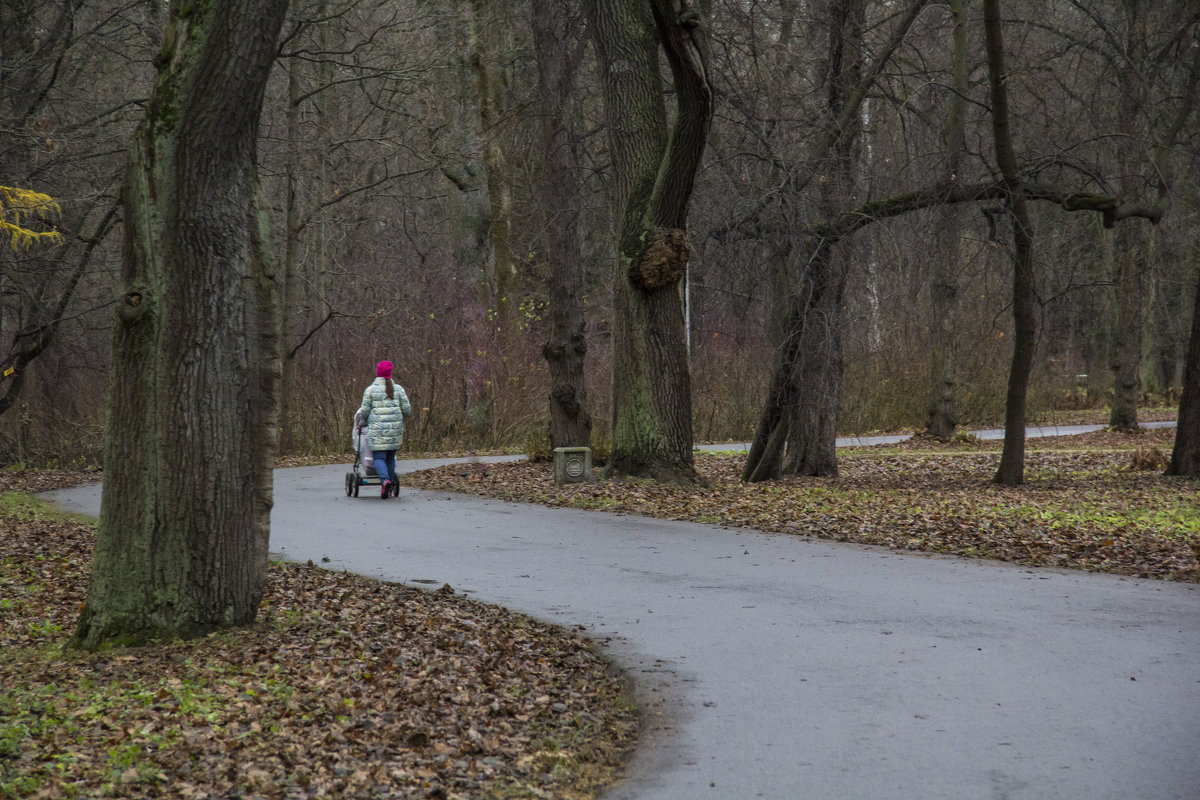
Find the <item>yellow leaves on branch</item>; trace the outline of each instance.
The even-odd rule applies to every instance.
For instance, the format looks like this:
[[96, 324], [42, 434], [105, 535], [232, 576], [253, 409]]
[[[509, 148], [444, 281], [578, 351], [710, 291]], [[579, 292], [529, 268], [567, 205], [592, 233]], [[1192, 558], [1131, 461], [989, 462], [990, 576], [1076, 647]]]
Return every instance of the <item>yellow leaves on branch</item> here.
[[33, 244], [44, 243], [62, 244], [64, 238], [57, 230], [41, 231], [33, 230], [27, 227], [30, 220], [37, 219], [47, 222], [57, 219], [61, 216], [61, 207], [48, 195], [33, 191], [0, 185], [0, 234], [9, 236], [12, 250], [24, 249], [28, 250]]

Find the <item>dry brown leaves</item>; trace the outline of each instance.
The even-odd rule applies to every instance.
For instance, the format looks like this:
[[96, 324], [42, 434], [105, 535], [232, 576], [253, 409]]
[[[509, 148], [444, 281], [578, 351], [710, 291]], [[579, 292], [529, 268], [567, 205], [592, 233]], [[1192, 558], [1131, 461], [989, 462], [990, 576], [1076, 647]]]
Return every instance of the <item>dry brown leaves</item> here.
[[1028, 441], [1026, 485], [1011, 489], [991, 484], [1000, 454], [1001, 442], [940, 443], [922, 439], [897, 446], [851, 450], [841, 455], [839, 478], [790, 478], [777, 482], [749, 485], [739, 481], [744, 457], [697, 457], [697, 468], [709, 484], [702, 490], [637, 481], [592, 483], [555, 488], [549, 465], [524, 463], [492, 464], [486, 470], [445, 467], [400, 477], [403, 482], [415, 487], [471, 493], [514, 501], [678, 519], [889, 547], [894, 549], [999, 559], [1028, 565], [1062, 567], [1194, 582], [1200, 581], [1200, 488], [1195, 481], [1167, 478], [1143, 465], [1161, 463], [1161, 455], [1171, 449], [1172, 429], [1133, 434], [1100, 433]]
[[0, 797], [371, 798], [591, 797], [615, 779], [637, 731], [620, 677], [577, 634], [469, 600], [448, 590], [422, 591], [304, 565], [272, 565], [260, 624], [196, 640], [91, 655], [62, 649], [83, 598], [95, 530], [88, 524], [0, 521], [0, 768]]

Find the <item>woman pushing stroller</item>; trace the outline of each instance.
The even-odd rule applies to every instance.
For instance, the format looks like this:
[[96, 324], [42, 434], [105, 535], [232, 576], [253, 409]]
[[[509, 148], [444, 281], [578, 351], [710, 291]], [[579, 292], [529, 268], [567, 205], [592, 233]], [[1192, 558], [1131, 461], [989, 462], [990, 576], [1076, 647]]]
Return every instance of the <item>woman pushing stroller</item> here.
[[392, 490], [395, 479], [395, 454], [402, 444], [405, 424], [411, 413], [411, 405], [403, 387], [394, 383], [391, 377], [393, 368], [390, 361], [384, 360], [377, 363], [376, 378], [365, 390], [360, 410], [362, 419], [366, 422], [368, 436], [374, 461], [374, 468], [381, 482], [381, 498], [387, 498]]

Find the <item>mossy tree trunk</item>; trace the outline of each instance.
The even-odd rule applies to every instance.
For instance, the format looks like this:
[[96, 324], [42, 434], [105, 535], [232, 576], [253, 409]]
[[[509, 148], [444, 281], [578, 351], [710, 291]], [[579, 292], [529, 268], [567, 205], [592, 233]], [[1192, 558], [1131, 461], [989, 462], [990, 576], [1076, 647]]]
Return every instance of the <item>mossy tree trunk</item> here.
[[542, 351], [548, 365], [551, 383], [549, 401], [549, 438], [550, 448], [590, 446], [592, 422], [588, 407], [584, 370], [587, 345], [583, 290], [583, 260], [580, 243], [579, 200], [575, 187], [579, 185], [579, 169], [569, 134], [567, 110], [581, 49], [572, 37], [572, 15], [567, 0], [531, 0], [530, 15], [538, 68], [538, 104], [541, 163], [538, 185], [542, 246], [549, 273], [549, 333]]
[[[712, 116], [712, 94], [707, 71], [707, 43], [703, 24], [695, 10], [672, 0], [593, 0], [587, 4], [601, 66], [615, 174], [614, 196], [624, 203], [618, 238], [618, 266], [614, 284], [613, 367], [613, 445], [608, 474], [643, 476], [671, 482], [694, 482], [690, 378], [680, 284], [685, 274], [689, 250], [686, 232], [687, 210]], [[674, 123], [668, 136], [659, 60], [660, 40], [671, 67], [676, 103]]]
[[255, 151], [262, 96], [287, 3], [283, 0], [218, 0], [199, 4], [177, 0], [170, 5], [157, 79], [142, 123], [131, 144], [123, 199], [126, 227], [124, 260], [114, 328], [105, 453], [105, 488], [91, 580], [75, 641], [87, 649], [202, 633], [222, 626], [247, 624], [255, 618], [265, 584], [279, 383], [279, 322], [275, 280], [267, 234], [269, 227], [256, 192]]

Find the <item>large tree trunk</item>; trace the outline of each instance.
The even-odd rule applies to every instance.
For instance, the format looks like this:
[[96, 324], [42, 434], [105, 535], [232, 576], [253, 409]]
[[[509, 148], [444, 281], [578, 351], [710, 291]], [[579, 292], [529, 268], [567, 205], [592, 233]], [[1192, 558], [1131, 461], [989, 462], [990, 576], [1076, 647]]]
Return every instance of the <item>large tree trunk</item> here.
[[[835, 242], [819, 242], [806, 248], [813, 253], [802, 273], [800, 295], [811, 299], [806, 308], [795, 378], [796, 402], [791, 405], [786, 459], [783, 472], [790, 475], [837, 476], [836, 431], [843, 374], [842, 330], [843, 298], [848, 274], [847, 253]], [[829, 56], [827, 83], [829, 117], [842, 121], [829, 151], [818, 193], [819, 207], [825, 219], [834, 218], [855, 195], [856, 169], [861, 154], [862, 114], [845, 112], [859, 105], [855, 92], [861, 87], [864, 59], [862, 41], [866, 9], [865, 0], [838, 0], [830, 3]]]
[[[618, 243], [618, 265], [614, 289], [613, 448], [607, 474], [644, 476], [671, 482], [695, 482], [692, 448], [691, 387], [679, 283], [685, 273], [689, 249], [686, 233], [687, 209], [712, 115], [712, 95], [706, 68], [707, 48], [701, 21], [691, 9], [681, 14], [672, 0], [594, 0], [587, 5], [600, 59], [616, 176], [616, 196], [625, 200]], [[675, 119], [669, 140], [658, 61], [658, 39], [662, 42], [672, 69], [676, 99]]]
[[222, 0], [198, 5], [180, 1], [171, 4], [158, 76], [143, 122], [131, 144], [125, 191], [126, 248], [114, 330], [105, 454], [105, 489], [91, 582], [75, 640], [84, 647], [141, 642], [152, 638], [197, 635], [224, 625], [248, 624], [255, 618], [265, 583], [279, 380], [279, 324], [275, 283], [267, 237], [268, 225], [256, 195], [255, 148], [262, 95], [286, 6], [285, 0]]
[[568, 0], [533, 0], [530, 11], [538, 69], [538, 104], [542, 162], [538, 185], [543, 248], [549, 271], [549, 333], [542, 353], [548, 364], [551, 384], [549, 402], [550, 417], [549, 436], [550, 448], [590, 446], [592, 422], [588, 411], [584, 369], [587, 346], [583, 291], [583, 266], [580, 246], [578, 198], [574, 189], [578, 182], [569, 178], [579, 173], [569, 140], [566, 111], [578, 58], [569, 51], [571, 40], [568, 34], [571, 15]]
[[1192, 324], [1184, 370], [1182, 395], [1178, 411], [1176, 437], [1171, 459], [1166, 471], [1167, 475], [1184, 476], [1200, 479], [1200, 285], [1198, 285], [1192, 316]]
[[[836, 417], [828, 419], [831, 410], [835, 415], [837, 393], [840, 389], [840, 364], [834, 369], [824, 369], [820, 360], [834, 358], [835, 348], [830, 336], [838, 336], [820, 312], [840, 302], [832, 296], [845, 288], [845, 273], [836, 266], [831, 253], [833, 238], [813, 237], [806, 242], [802, 260], [804, 265], [797, 289], [790, 296], [790, 306], [779, 345], [768, 396], [742, 475], [743, 481], [754, 482], [778, 479], [785, 471], [794, 473], [836, 475], [835, 434]], [[806, 374], [816, 380], [835, 373], [838, 379], [833, 405], [826, 403], [829, 384], [822, 382], [813, 387], [803, 385]], [[794, 435], [796, 426], [806, 426], [799, 436]], [[785, 448], [789, 451], [785, 469]], [[836, 357], [840, 359], [840, 349], [836, 349]]]
[[955, 400], [956, 374], [954, 313], [958, 303], [957, 271], [960, 264], [960, 231], [953, 210], [941, 213], [942, 225], [938, 233], [937, 261], [930, 285], [931, 315], [930, 328], [930, 397], [926, 420], [926, 433], [942, 440], [947, 440], [953, 435], [958, 424], [958, 414]]
[[[789, 304], [777, 335], [772, 337], [776, 356], [766, 402], [752, 442], [742, 476], [742, 481], [755, 482], [778, 479], [782, 472], [784, 456], [799, 395], [797, 370], [804, 344], [804, 331], [807, 318], [807, 309], [812, 302], [811, 296], [805, 294], [805, 286], [811, 292], [814, 284], [801, 281], [799, 290], [785, 292]], [[785, 242], [782, 253], [777, 256], [785, 265], [791, 261], [791, 245]], [[816, 260], [814, 253], [808, 264]]]
[[[926, 422], [926, 433], [940, 439], [949, 439], [957, 428], [958, 418], [955, 400], [956, 374], [954, 313], [958, 304], [958, 274], [961, 267], [961, 250], [959, 216], [956, 210], [947, 207], [940, 210], [934, 271], [930, 284], [931, 315], [930, 376], [930, 398]], [[948, 186], [959, 180], [963, 152], [966, 104], [969, 89], [968, 78], [966, 23], [961, 0], [951, 0], [949, 5], [953, 17], [952, 44], [953, 89], [947, 102], [947, 137], [946, 158], [943, 180]]]
[[822, 242], [810, 248], [814, 254], [802, 278], [801, 296], [808, 298], [804, 311], [805, 320], [799, 331], [800, 342], [794, 380], [795, 401], [790, 404], [787, 455], [782, 474], [835, 477], [838, 473], [836, 454], [836, 428], [843, 374], [843, 362], [841, 333], [843, 300], [847, 278], [846, 256], [832, 243]]
[[[1109, 425], [1116, 430], [1131, 431], [1138, 429], [1137, 413], [1142, 391], [1141, 375], [1143, 356], [1144, 304], [1149, 236], [1142, 226], [1127, 223], [1116, 230], [1114, 236], [1114, 275], [1116, 319], [1113, 338], [1113, 398]], [[1119, 190], [1122, 197], [1135, 197], [1142, 193], [1141, 163], [1143, 154], [1149, 142], [1140, 120], [1145, 103], [1145, 77], [1140, 73], [1146, 62], [1146, 0], [1126, 0], [1122, 5], [1124, 20], [1124, 50], [1119, 70], [1118, 124], [1120, 136], [1114, 142]]]
[[984, 23], [992, 107], [992, 125], [997, 162], [1008, 193], [1008, 204], [1011, 212], [1014, 244], [1013, 267], [1013, 313], [1014, 325], [1013, 352], [1006, 397], [1005, 432], [1001, 460], [993, 482], [1011, 486], [1023, 483], [1026, 412], [1026, 402], [1035, 349], [1036, 332], [1032, 230], [1027, 212], [1025, 195], [1021, 188], [1010, 128], [1002, 32], [997, 0], [984, 0]]
[[1115, 262], [1116, 321], [1113, 338], [1113, 397], [1109, 425], [1116, 430], [1133, 431], [1138, 429], [1138, 407], [1142, 392], [1141, 370], [1142, 366], [1144, 301], [1147, 270], [1146, 250], [1148, 242], [1144, 232], [1129, 222], [1115, 230], [1114, 258]]

